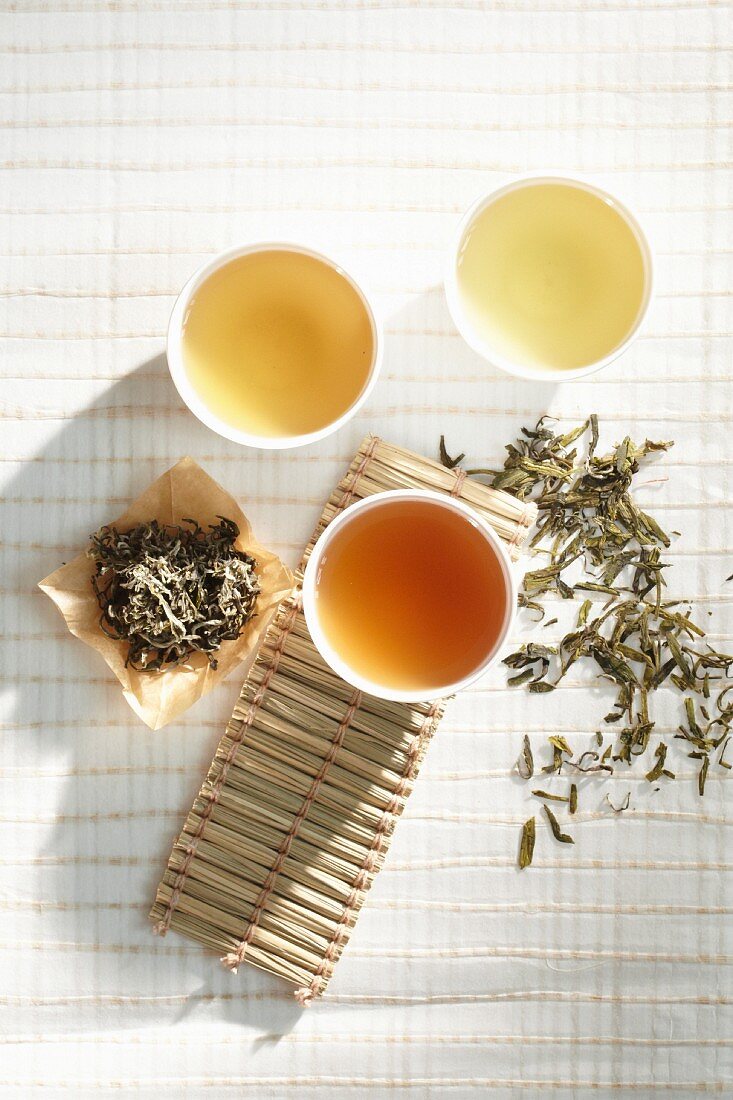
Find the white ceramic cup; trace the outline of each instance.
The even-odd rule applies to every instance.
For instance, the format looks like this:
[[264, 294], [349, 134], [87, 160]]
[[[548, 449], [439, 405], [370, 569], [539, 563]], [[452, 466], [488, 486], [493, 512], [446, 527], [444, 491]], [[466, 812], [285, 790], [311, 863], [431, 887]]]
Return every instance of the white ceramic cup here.
[[[396, 490], [378, 493], [363, 499], [348, 507], [329, 524], [317, 541], [307, 563], [302, 587], [303, 609], [311, 636], [324, 661], [342, 678], [357, 689], [379, 698], [401, 702], [417, 702], [447, 697], [478, 680], [497, 659], [514, 621], [517, 602], [517, 590], [510, 558], [501, 541], [487, 522], [467, 505], [445, 494], [429, 490]], [[499, 562], [505, 586], [506, 609], [499, 636], [478, 666], [460, 681], [436, 684], [430, 689], [417, 692], [396, 690], [367, 679], [351, 668], [333, 648], [325, 635], [319, 620], [317, 598], [321, 561], [334, 536], [357, 516], [367, 510], [374, 509], [395, 501], [414, 502], [429, 502], [458, 514], [477, 529], [487, 541], [487, 554], [492, 554]]]
[[[594, 183], [581, 177], [550, 171], [529, 173], [517, 178], [479, 198], [463, 216], [450, 252], [448, 268], [445, 279], [445, 289], [448, 307], [454, 323], [462, 337], [471, 348], [493, 365], [508, 373], [521, 378], [546, 381], [553, 380], [569, 381], [585, 377], [602, 369], [623, 353], [636, 338], [649, 309], [653, 292], [653, 258], [648, 239], [636, 215], [621, 201]], [[468, 232], [476, 220], [486, 209], [508, 193], [527, 187], [555, 183], [578, 188], [593, 195], [609, 205], [621, 216], [631, 230], [640, 248], [644, 271], [644, 293], [634, 322], [622, 342], [603, 358], [575, 369], [534, 367], [509, 359], [497, 351], [476, 329], [465, 310], [458, 283], [458, 259]]]
[[[377, 380], [383, 356], [383, 334], [374, 309], [364, 289], [338, 263], [317, 251], [297, 243], [277, 242], [261, 242], [233, 247], [220, 253], [205, 263], [193, 274], [180, 293], [173, 308], [168, 326], [166, 351], [169, 370], [176, 389], [191, 412], [204, 424], [225, 438], [250, 447], [273, 450], [300, 447], [323, 439], [339, 429], [352, 417], [368, 398]], [[357, 398], [339, 417], [319, 430], [300, 435], [280, 436], [263, 436], [242, 431], [220, 419], [204, 402], [190, 380], [185, 368], [183, 349], [183, 331], [185, 320], [192, 298], [201, 285], [216, 272], [229, 263], [244, 256], [267, 251], [290, 251], [319, 260], [333, 269], [347, 281], [358, 294], [370, 323], [372, 334], [372, 360], [366, 384]]]

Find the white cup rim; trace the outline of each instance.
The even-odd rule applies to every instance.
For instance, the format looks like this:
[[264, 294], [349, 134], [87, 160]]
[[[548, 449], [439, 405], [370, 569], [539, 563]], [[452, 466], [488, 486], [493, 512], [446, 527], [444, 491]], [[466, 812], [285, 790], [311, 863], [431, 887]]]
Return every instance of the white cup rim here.
[[[352, 418], [369, 397], [376, 383], [381, 367], [383, 355], [383, 330], [372, 302], [365, 290], [339, 262], [317, 250], [301, 243], [278, 240], [252, 242], [233, 246], [217, 254], [202, 264], [187, 281], [173, 306], [167, 332], [166, 352], [169, 371], [177, 391], [188, 408], [201, 422], [224, 438], [249, 447], [270, 450], [296, 448], [320, 441], [338, 430]], [[244, 256], [267, 251], [287, 251], [304, 255], [323, 262], [343, 277], [359, 296], [370, 322], [373, 342], [372, 362], [365, 386], [352, 404], [338, 418], [317, 431], [291, 436], [265, 436], [240, 430], [219, 418], [203, 401], [190, 381], [185, 369], [182, 346], [183, 322], [192, 297], [204, 281], [227, 264]]]
[[[586, 176], [551, 170], [538, 170], [514, 177], [499, 187], [479, 196], [462, 217], [452, 243], [444, 283], [448, 308], [455, 326], [466, 343], [489, 363], [509, 374], [525, 379], [544, 381], [556, 380], [569, 381], [586, 377], [600, 371], [626, 351], [636, 339], [648, 314], [654, 292], [654, 260], [648, 236], [637, 215], [625, 202]], [[612, 206], [630, 228], [640, 248], [644, 271], [644, 294], [635, 320], [624, 340], [602, 359], [578, 368], [568, 369], [527, 366], [501, 355], [477, 334], [465, 314], [458, 287], [457, 272], [457, 258], [468, 228], [486, 208], [511, 191], [543, 183], [558, 183], [573, 186], [586, 191]]]
[[[488, 522], [471, 507], [448, 495], [433, 490], [405, 489], [384, 491], [364, 498], [351, 505], [333, 519], [320, 536], [311, 552], [305, 571], [302, 587], [303, 610], [311, 637], [323, 659], [341, 678], [359, 690], [378, 698], [390, 701], [411, 703], [427, 701], [450, 696], [478, 680], [496, 661], [506, 641], [515, 619], [517, 602], [517, 587], [509, 554]], [[480, 531], [494, 552], [500, 564], [506, 588], [506, 609], [500, 632], [492, 648], [478, 666], [462, 679], [427, 690], [405, 691], [385, 687], [358, 674], [338, 655], [328, 641], [319, 621], [316, 603], [317, 573], [325, 550], [336, 533], [359, 513], [392, 501], [427, 501], [451, 510], [470, 520]]]

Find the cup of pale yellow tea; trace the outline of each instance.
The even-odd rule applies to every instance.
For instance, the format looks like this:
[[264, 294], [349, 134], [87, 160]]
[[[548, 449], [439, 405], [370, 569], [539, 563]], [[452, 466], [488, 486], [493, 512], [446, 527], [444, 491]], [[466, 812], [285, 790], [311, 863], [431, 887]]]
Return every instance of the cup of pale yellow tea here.
[[477, 680], [496, 659], [513, 621], [516, 592], [509, 556], [491, 527], [467, 505], [446, 495], [426, 490], [400, 490], [378, 493], [353, 504], [332, 521], [319, 538], [309, 558], [303, 581], [303, 608], [312, 639], [327, 664], [346, 681], [366, 693], [388, 700], [411, 702], [446, 697]]
[[363, 290], [337, 263], [310, 249], [289, 243], [261, 243], [228, 249], [201, 267], [186, 284], [175, 304], [168, 328], [167, 356], [172, 379], [188, 408], [209, 428], [238, 443], [268, 449], [296, 447], [322, 439], [345, 423], [366, 399], [376, 380], [382, 356], [382, 338], [373, 310]]
[[493, 365], [524, 378], [571, 380], [599, 370], [621, 354], [636, 336], [648, 308], [652, 290], [652, 259], [649, 244], [637, 220], [621, 202], [597, 187], [574, 177], [550, 174], [519, 178], [479, 200], [462, 219], [446, 279], [446, 295], [454, 322], [467, 343]]

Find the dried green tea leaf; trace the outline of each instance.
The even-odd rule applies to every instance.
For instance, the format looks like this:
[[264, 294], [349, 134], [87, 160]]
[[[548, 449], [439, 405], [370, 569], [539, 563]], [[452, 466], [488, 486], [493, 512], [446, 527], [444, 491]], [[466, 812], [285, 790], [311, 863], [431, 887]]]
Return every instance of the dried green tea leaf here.
[[574, 591], [572, 587], [565, 582], [559, 575], [556, 580], [556, 584], [557, 590], [561, 597], [566, 600], [574, 598]]
[[629, 791], [621, 804], [617, 806], [615, 806], [607, 792], [605, 795], [605, 799], [612, 811], [616, 814], [621, 814], [629, 808], [630, 804], [630, 798], [631, 792]]
[[448, 469], [454, 469], [465, 459], [465, 453], [462, 453], [456, 457], [451, 457], [448, 453], [446, 448], [444, 436], [441, 434], [439, 446], [439, 453], [441, 464]]
[[705, 754], [698, 777], [698, 785], [699, 795], [702, 797], [705, 791], [705, 785], [710, 762], [709, 756]]
[[185, 518], [180, 525], [160, 525], [155, 519], [124, 532], [107, 525], [92, 535], [88, 554], [96, 565], [92, 585], [101, 610], [100, 627], [109, 637], [129, 643], [126, 664], [138, 671], [154, 673], [183, 663], [198, 651], [205, 654], [213, 670], [218, 666], [214, 655], [224, 641], [237, 639], [253, 615], [260, 588], [254, 558], [234, 547], [239, 531], [235, 522], [220, 516], [206, 531], [193, 519]]
[[563, 435], [558, 437], [558, 444], [564, 449], [566, 449], [587, 431], [590, 423], [588, 420]]
[[534, 796], [545, 800], [566, 803], [569, 801], [568, 797], [546, 792], [540, 789], [533, 789], [531, 793]]
[[623, 658], [611, 650], [607, 643], [602, 641], [591, 646], [591, 652], [596, 662], [606, 676], [617, 683], [636, 685], [638, 681], [631, 668]]
[[[604, 754], [603, 760], [599, 762], [599, 755], [590, 749], [583, 752], [577, 761], [563, 761], [567, 764], [579, 772], [585, 774], [596, 772], [605, 772], [609, 774], [613, 772], [613, 767], [603, 762], [610, 753], [611, 747], [610, 745]], [[591, 763], [586, 763], [587, 759]]]
[[555, 816], [547, 804], [543, 804], [543, 808], [548, 819], [554, 838], [562, 843], [573, 844], [575, 840], [567, 834], [563, 833]]
[[519, 686], [533, 679], [534, 675], [534, 671], [530, 668], [529, 668], [507, 679], [507, 684], [511, 686]]
[[570, 788], [569, 801], [569, 812], [572, 816], [576, 813], [578, 804], [578, 790], [576, 784], [572, 783]]
[[533, 611], [538, 613], [538, 617], [535, 621], [540, 622], [544, 617], [546, 612], [544, 608], [539, 602], [529, 599], [524, 592], [520, 592], [518, 595], [518, 607]]
[[597, 414], [594, 413], [590, 415], [589, 421], [591, 432], [591, 441], [589, 447], [588, 460], [589, 464], [593, 459], [599, 440], [599, 431], [598, 418]]
[[521, 778], [528, 779], [534, 775], [534, 761], [529, 737], [525, 735], [523, 741], [523, 745], [522, 752], [517, 762], [517, 770]]
[[519, 868], [523, 869], [529, 866], [532, 862], [535, 844], [535, 818], [533, 817], [525, 822], [522, 829], [519, 854]]
[[688, 696], [684, 701], [689, 729], [692, 734], [697, 737], [701, 737], [701, 732], [697, 723], [695, 712], [694, 700]]
[[669, 537], [652, 517], [638, 508], [637, 513], [637, 518], [646, 528], [649, 533], [655, 536], [656, 540], [664, 546], [668, 547], [672, 544]]
[[560, 773], [563, 762], [563, 755], [561, 750], [555, 745], [553, 748], [553, 758], [552, 763], [542, 768], [542, 772], [547, 774]]
[[548, 738], [550, 745], [557, 748], [562, 753], [572, 756], [573, 755], [573, 751], [563, 736], [553, 735]]
[[591, 599], [586, 599], [581, 606], [578, 613], [576, 625], [579, 627], [584, 625], [587, 621], [588, 615], [593, 606]]
[[[577, 761], [555, 742], [552, 763], [541, 769], [546, 774], [561, 774], [564, 765], [582, 773], [613, 773], [615, 764], [630, 766], [649, 751], [655, 723], [650, 704], [656, 689], [670, 685], [685, 694], [685, 719], [676, 736], [701, 763], [698, 787], [703, 792], [712, 752], [723, 769], [732, 770], [723, 753], [733, 730], [733, 656], [703, 643], [705, 632], [694, 619], [689, 604], [665, 598], [665, 572], [670, 566], [663, 558], [671, 537], [634, 499], [633, 484], [648, 456], [667, 451], [673, 442], [647, 440], [638, 445], [627, 435], [606, 453], [599, 452], [599, 420], [596, 414], [562, 434], [550, 417], [542, 417], [533, 428], [524, 427], [519, 438], [507, 446], [503, 471], [483, 471], [495, 486], [537, 503], [538, 520], [529, 544], [534, 553], [545, 555], [542, 567], [528, 570], [518, 602], [542, 619], [545, 597], [572, 599], [583, 593], [598, 593], [603, 599], [582, 598], [574, 627], [552, 648], [529, 642], [504, 661], [515, 673], [509, 682], [524, 684], [528, 691], [540, 694], [554, 691], [574, 666], [593, 667], [598, 680], [615, 684], [615, 703], [603, 721], [619, 728], [615, 739], [604, 748], [603, 736], [597, 735], [598, 753], [584, 752]], [[666, 764], [667, 744], [656, 745], [654, 765], [645, 774], [650, 783], [675, 774]], [[585, 458], [580, 451], [582, 438], [587, 444]]]
[[665, 763], [667, 752], [667, 746], [664, 742], [660, 742], [655, 752], [656, 760], [655, 764], [645, 777], [649, 782], [653, 782], [661, 777], [665, 770]]
[[579, 582], [574, 585], [575, 590], [596, 592], [603, 593], [613, 596], [618, 596], [618, 589], [607, 584], [603, 584], [594, 582]]
[[695, 678], [690, 660], [684, 652], [677, 639], [672, 633], [668, 633], [666, 639], [673, 658], [679, 669], [682, 674], [682, 682], [693, 690], [695, 685]]

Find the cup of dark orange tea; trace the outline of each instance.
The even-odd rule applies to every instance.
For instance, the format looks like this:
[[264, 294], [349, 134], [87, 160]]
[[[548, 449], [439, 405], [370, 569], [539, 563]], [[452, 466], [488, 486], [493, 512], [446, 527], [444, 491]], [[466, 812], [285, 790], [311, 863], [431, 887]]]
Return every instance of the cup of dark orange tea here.
[[351, 685], [378, 698], [402, 702], [413, 702], [446, 697], [473, 683], [495, 662], [512, 625], [516, 604], [516, 589], [509, 555], [490, 526], [471, 508], [454, 498], [428, 490], [401, 490], [378, 493], [353, 504], [331, 522], [316, 543], [306, 567], [303, 584], [303, 610], [314, 643], [329, 666]]

